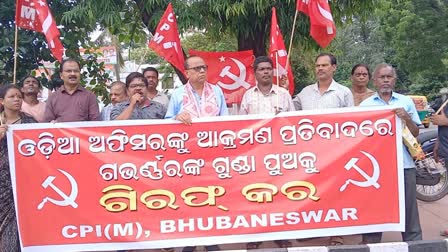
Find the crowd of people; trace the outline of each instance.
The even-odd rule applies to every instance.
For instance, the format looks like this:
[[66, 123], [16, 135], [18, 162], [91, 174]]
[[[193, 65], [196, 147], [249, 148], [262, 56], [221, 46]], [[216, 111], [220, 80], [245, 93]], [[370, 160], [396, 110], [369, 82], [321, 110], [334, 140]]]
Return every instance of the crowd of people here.
[[[174, 90], [170, 98], [157, 89], [159, 73], [156, 68], [148, 67], [141, 72], [133, 72], [128, 75], [125, 82], [117, 81], [110, 85], [110, 103], [100, 112], [95, 94], [80, 85], [81, 67], [78, 61], [71, 59], [64, 60], [60, 66], [60, 75], [64, 84], [50, 95], [46, 102], [39, 101], [37, 97], [41, 87], [39, 80], [32, 76], [25, 77], [20, 88], [11, 84], [0, 89], [0, 156], [7, 157], [6, 131], [9, 125], [23, 123], [92, 121], [103, 120], [160, 119], [174, 119], [190, 126], [195, 118], [229, 115], [223, 92], [220, 87], [206, 82], [208, 67], [203, 59], [197, 56], [191, 56], [185, 60], [185, 71], [188, 83]], [[337, 64], [336, 58], [327, 52], [316, 56], [315, 65], [316, 83], [309, 85], [293, 98], [286, 89], [288, 81], [283, 77], [279, 85], [273, 85], [273, 63], [269, 57], [261, 56], [256, 58], [253, 65], [257, 85], [245, 91], [238, 114], [243, 115], [250, 114], [277, 113], [286, 111], [307, 110], [361, 106], [370, 106], [391, 105], [396, 107], [395, 112], [405, 123], [414, 136], [418, 136], [420, 121], [416, 109], [411, 99], [394, 91], [397, 76], [394, 68], [387, 64], [378, 64], [372, 74], [366, 64], [356, 64], [351, 71], [352, 88], [345, 87], [334, 80]], [[8, 158], [1, 158], [0, 166], [0, 251], [20, 251], [9, 168]], [[405, 230], [402, 234], [403, 241], [414, 241], [422, 239], [416, 196], [416, 173], [413, 160], [405, 146], [403, 148], [405, 203]], [[440, 115], [434, 115], [431, 121], [439, 126], [438, 156], [448, 157], [448, 105]], [[362, 243], [374, 243], [381, 242], [381, 233], [363, 234]], [[332, 236], [329, 245], [343, 245], [345, 240], [340, 236]], [[287, 247], [292, 244], [286, 240], [278, 240], [274, 242], [280, 247]], [[252, 242], [247, 244], [248, 249], [257, 249], [262, 242]], [[209, 250], [219, 250], [218, 245], [205, 247]], [[376, 91], [369, 89], [368, 84], [371, 79]], [[187, 247], [182, 251], [193, 251], [195, 247]]]

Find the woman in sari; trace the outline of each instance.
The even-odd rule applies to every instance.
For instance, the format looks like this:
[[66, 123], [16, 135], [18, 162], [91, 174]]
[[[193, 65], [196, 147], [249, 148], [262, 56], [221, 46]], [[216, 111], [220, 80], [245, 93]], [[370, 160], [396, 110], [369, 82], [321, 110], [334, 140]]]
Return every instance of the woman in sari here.
[[22, 94], [19, 88], [13, 85], [9, 85], [7, 86], [3, 86], [0, 90], [0, 163], [0, 252], [16, 252], [20, 251], [20, 247], [16, 217], [15, 212], [13, 193], [9, 166], [7, 145], [6, 132], [8, 128], [8, 125], [26, 123], [33, 123], [37, 122], [34, 118], [20, 111], [22, 104]]

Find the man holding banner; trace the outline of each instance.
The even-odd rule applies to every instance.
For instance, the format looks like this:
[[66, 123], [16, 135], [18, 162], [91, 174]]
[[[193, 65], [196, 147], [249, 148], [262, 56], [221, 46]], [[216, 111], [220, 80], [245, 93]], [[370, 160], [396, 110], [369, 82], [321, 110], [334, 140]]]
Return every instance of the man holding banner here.
[[[376, 66], [373, 75], [373, 80], [377, 93], [362, 102], [359, 106], [371, 106], [392, 105], [397, 107], [395, 110], [396, 115], [403, 120], [410, 131], [416, 137], [419, 133], [419, 129], [417, 125], [421, 124], [415, 105], [409, 97], [393, 92], [396, 80], [396, 70], [390, 65], [382, 63]], [[405, 202], [405, 231], [401, 233], [403, 241], [413, 241], [422, 240], [422, 230], [420, 224], [416, 195], [416, 171], [414, 162], [409, 152], [403, 143], [404, 178]], [[368, 234], [363, 234], [362, 243], [381, 243], [382, 233], [370, 233]]]
[[273, 64], [272, 60], [265, 56], [261, 56], [256, 58], [253, 64], [257, 85], [246, 91], [243, 97], [241, 104], [240, 115], [249, 114], [276, 113], [290, 111], [294, 111], [294, 105], [290, 95], [287, 90], [276, 85], [273, 85], [272, 81], [273, 73]]
[[228, 115], [228, 111], [223, 93], [220, 87], [206, 82], [207, 76], [207, 71], [208, 67], [203, 59], [197, 56], [190, 56], [185, 62], [186, 75], [188, 79], [188, 83], [176, 89], [173, 93], [170, 100], [165, 118], [173, 118], [184, 123], [184, 124], [191, 125], [192, 119], [204, 117]]

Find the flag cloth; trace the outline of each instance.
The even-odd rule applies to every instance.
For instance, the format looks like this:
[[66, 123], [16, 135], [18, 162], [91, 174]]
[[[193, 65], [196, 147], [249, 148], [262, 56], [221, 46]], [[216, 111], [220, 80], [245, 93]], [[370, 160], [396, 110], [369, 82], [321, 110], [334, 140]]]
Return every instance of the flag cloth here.
[[55, 21], [52, 15], [46, 0], [17, 0], [16, 5], [16, 25], [22, 28], [42, 33], [45, 35], [49, 48], [54, 56], [58, 61], [62, 62], [62, 58], [64, 53], [64, 48], [59, 38], [60, 34]]
[[[283, 75], [287, 75], [289, 84], [289, 90], [290, 94], [293, 94], [295, 85], [294, 84], [294, 78], [293, 73], [291, 68], [291, 64], [287, 63], [287, 51], [284, 42], [282, 34], [278, 25], [275, 6], [272, 9], [271, 27], [270, 38], [269, 55], [273, 62], [274, 76], [273, 83], [277, 84], [277, 72], [280, 79]], [[277, 65], [276, 56], [278, 59], [278, 67]], [[288, 65], [288, 69], [286, 69], [286, 65]]]
[[230, 52], [210, 52], [190, 50], [188, 55], [195, 55], [203, 58], [208, 66], [208, 75], [207, 80], [209, 83], [218, 85], [223, 90], [227, 104], [239, 104], [246, 90], [254, 86], [255, 84], [255, 78], [252, 64], [254, 59], [253, 50]]
[[148, 46], [156, 52], [156, 53], [183, 73], [184, 73], [184, 57], [181, 45], [179, 36], [177, 23], [175, 15], [171, 4], [170, 2], [157, 27], [156, 31], [149, 43]]
[[328, 0], [297, 0], [297, 10], [302, 12], [309, 16], [311, 25], [310, 30], [310, 34], [319, 45], [323, 48], [327, 47], [336, 35], [336, 29], [331, 12]]

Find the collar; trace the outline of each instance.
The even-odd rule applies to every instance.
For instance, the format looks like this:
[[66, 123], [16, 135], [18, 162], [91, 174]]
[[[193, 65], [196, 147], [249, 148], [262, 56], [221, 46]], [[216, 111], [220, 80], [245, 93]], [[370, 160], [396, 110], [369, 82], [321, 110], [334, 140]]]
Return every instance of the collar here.
[[[278, 92], [278, 88], [277, 90], [276, 85], [272, 84], [271, 88], [269, 92], [269, 94], [273, 94], [271, 93], [277, 94]], [[260, 89], [258, 87], [258, 83], [256, 86], [255, 84], [254, 91], [258, 92]]]
[[[333, 91], [337, 90], [337, 84], [338, 84], [333, 78], [332, 81], [330, 85], [326, 91], [324, 92]], [[317, 81], [314, 85], [313, 83], [313, 89], [318, 92], [319, 92], [319, 88], [318, 83]]]
[[[372, 96], [374, 100], [380, 100], [386, 103], [379, 95], [378, 92], [374, 92], [376, 93]], [[392, 92], [391, 98], [389, 102], [393, 100], [397, 100], [398, 98], [398, 93], [394, 92]]]
[[[74, 93], [79, 91], [82, 92], [86, 90], [85, 88], [80, 85], [78, 85]], [[65, 85], [62, 85], [59, 89], [60, 91], [64, 93], [64, 92], [67, 93], [68, 93], [65, 88]]]

